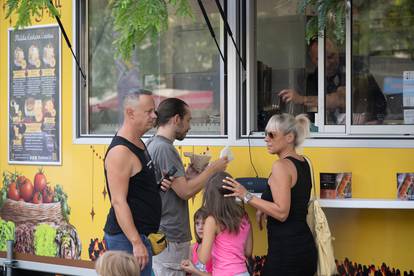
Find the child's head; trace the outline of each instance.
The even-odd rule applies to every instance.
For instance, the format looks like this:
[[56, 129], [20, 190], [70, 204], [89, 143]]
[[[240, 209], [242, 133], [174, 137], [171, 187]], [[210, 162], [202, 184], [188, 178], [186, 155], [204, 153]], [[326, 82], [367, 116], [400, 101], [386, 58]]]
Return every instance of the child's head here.
[[205, 219], [207, 218], [208, 214], [205, 209], [201, 207], [195, 212], [194, 217], [194, 231], [197, 243], [201, 243], [203, 236], [203, 230]]
[[234, 197], [224, 197], [225, 194], [229, 194], [232, 192], [222, 187], [225, 183], [222, 181], [227, 177], [231, 177], [231, 175], [225, 172], [220, 172], [213, 175], [207, 182], [203, 197], [203, 206], [206, 210], [208, 214], [214, 216], [217, 222], [222, 228], [234, 233], [238, 233], [240, 224], [242, 219], [245, 214], [243, 207], [238, 203], [236, 201]]
[[120, 251], [106, 251], [103, 255], [99, 257], [95, 265], [97, 274], [101, 276], [140, 276], [140, 269], [136, 258], [132, 255], [128, 253]]

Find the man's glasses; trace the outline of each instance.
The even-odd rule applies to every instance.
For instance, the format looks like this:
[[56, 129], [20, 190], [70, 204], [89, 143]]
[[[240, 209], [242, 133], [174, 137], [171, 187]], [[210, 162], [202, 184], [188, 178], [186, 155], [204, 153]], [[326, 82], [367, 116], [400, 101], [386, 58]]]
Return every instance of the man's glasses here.
[[267, 131], [265, 131], [265, 136], [267, 136], [271, 139], [272, 139], [277, 135], [275, 133]]

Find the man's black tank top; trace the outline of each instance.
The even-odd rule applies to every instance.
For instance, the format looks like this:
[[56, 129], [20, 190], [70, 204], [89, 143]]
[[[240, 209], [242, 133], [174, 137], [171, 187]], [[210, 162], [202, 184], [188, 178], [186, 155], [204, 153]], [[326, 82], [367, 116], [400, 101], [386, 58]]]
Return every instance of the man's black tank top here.
[[[115, 135], [106, 153], [105, 158], [109, 151], [114, 147], [120, 145], [127, 147], [130, 151], [134, 153], [140, 161], [142, 165], [142, 170], [135, 175], [131, 177], [130, 176], [127, 197], [127, 202], [130, 208], [135, 226], [140, 234], [148, 235], [150, 233], [157, 232], [160, 224], [162, 204], [158, 186], [156, 181], [153, 163], [146, 149], [145, 150], [141, 149], [123, 137]], [[105, 233], [112, 235], [123, 232], [117, 221], [114, 208], [111, 206], [104, 229]], [[111, 200], [111, 192], [108, 185], [107, 172], [105, 167], [105, 176], [109, 197]]]

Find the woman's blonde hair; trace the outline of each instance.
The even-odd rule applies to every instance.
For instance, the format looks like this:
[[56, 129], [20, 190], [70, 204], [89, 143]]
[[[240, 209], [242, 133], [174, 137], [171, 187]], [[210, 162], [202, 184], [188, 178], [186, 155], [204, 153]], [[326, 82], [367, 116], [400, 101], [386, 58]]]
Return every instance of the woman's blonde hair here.
[[266, 131], [272, 132], [273, 131], [280, 132], [284, 134], [288, 134], [290, 133], [294, 134], [295, 139], [294, 142], [294, 146], [297, 147], [302, 144], [309, 135], [310, 122], [306, 114], [300, 114], [295, 117], [293, 115], [284, 113], [285, 114], [277, 114], [272, 116], [269, 120], [266, 127]]
[[140, 276], [140, 269], [137, 261], [135, 257], [128, 253], [121, 251], [106, 251], [103, 255], [99, 257], [95, 265], [96, 269], [98, 275], [103, 276]]

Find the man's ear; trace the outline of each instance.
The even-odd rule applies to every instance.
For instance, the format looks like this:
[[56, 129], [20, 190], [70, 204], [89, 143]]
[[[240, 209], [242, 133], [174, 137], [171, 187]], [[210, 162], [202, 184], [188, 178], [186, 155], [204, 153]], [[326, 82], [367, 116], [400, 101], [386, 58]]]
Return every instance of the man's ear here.
[[176, 116], [175, 114], [173, 118], [172, 116], [173, 122], [175, 124], [179, 123], [181, 119], [179, 115], [180, 114], [176, 114]]
[[134, 112], [132, 108], [128, 107], [125, 109], [126, 116], [127, 115], [129, 117], [133, 116], [133, 114]]

